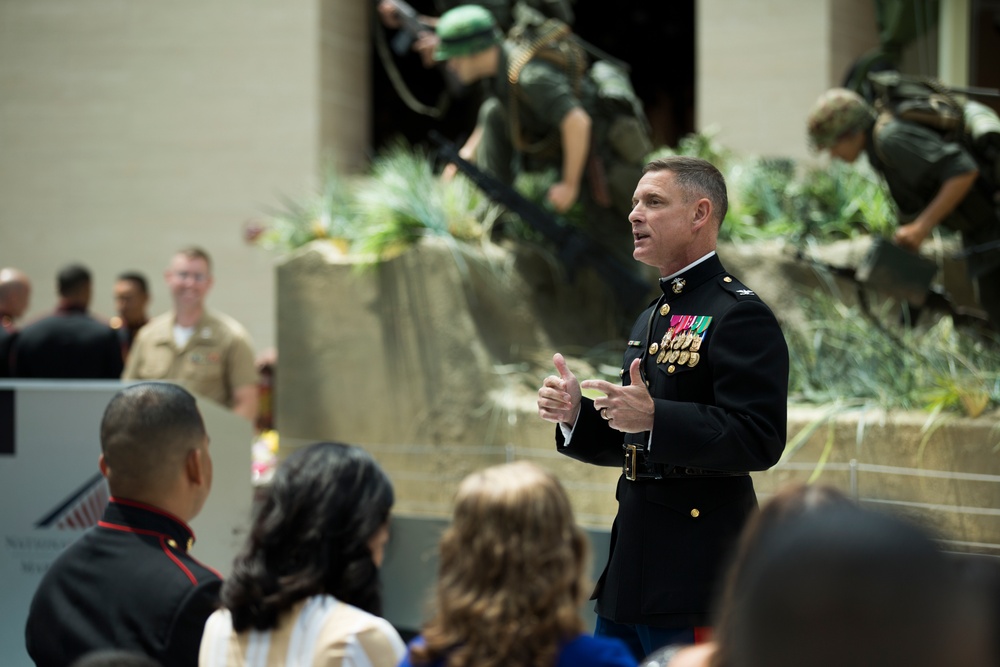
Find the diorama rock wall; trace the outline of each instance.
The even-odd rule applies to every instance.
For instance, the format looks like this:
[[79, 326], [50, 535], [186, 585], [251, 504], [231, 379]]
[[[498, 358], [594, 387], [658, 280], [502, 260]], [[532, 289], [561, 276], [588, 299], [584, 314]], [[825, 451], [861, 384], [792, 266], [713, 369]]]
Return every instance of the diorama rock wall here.
[[[614, 344], [614, 303], [600, 280], [583, 270], [572, 282], [549, 256], [521, 248], [453, 246], [440, 239], [428, 239], [396, 257], [365, 269], [327, 242], [314, 242], [286, 258], [277, 269], [279, 365], [276, 398], [283, 453], [310, 441], [333, 439], [364, 446], [383, 464], [395, 482], [399, 514], [447, 517], [458, 482], [471, 471], [508, 460], [529, 459], [556, 473], [569, 491], [579, 520], [589, 527], [609, 528], [616, 510], [614, 496], [619, 470], [585, 465], [555, 453], [554, 426], [537, 418], [534, 389], [551, 369], [550, 357], [558, 350], [571, 358], [598, 344]], [[788, 482], [810, 480], [833, 484], [867, 502], [891, 506], [923, 518], [958, 550], [1000, 554], [1000, 441], [995, 419], [945, 419], [928, 429], [926, 413], [861, 414], [790, 405], [788, 433], [797, 448], [780, 466], [753, 476], [762, 499]], [[779, 242], [719, 246], [724, 264], [770, 303], [785, 328], [796, 326], [798, 301], [809, 286], [822, 280]], [[827, 251], [830, 264], [855, 263], [862, 246], [850, 244]]]

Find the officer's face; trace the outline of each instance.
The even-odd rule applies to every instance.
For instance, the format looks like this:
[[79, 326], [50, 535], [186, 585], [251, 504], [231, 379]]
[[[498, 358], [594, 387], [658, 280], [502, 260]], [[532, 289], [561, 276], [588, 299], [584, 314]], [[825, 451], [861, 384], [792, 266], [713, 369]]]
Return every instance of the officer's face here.
[[200, 258], [192, 258], [179, 254], [174, 257], [166, 273], [166, 280], [176, 305], [180, 307], [201, 306], [207, 293], [212, 285], [212, 277], [207, 262]]
[[696, 201], [675, 184], [674, 172], [663, 170], [645, 173], [637, 185], [633, 198], [633, 207], [629, 217], [632, 227], [634, 246], [633, 256], [636, 260], [659, 269], [662, 276], [670, 275], [688, 264], [688, 249], [692, 242], [696, 217]]

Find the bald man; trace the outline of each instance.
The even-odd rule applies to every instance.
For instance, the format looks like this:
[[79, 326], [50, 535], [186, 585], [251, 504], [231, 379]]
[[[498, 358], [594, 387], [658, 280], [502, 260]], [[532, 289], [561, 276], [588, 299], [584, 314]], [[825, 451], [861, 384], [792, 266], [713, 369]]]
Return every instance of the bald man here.
[[140, 652], [173, 667], [195, 666], [204, 623], [217, 606], [221, 579], [218, 573], [198, 562], [188, 553], [195, 539], [188, 523], [199, 513], [211, 490], [212, 474], [209, 439], [193, 396], [178, 385], [157, 382], [131, 385], [113, 396], [102, 418], [100, 467], [112, 496], [100, 522], [62, 553], [45, 574], [32, 601], [26, 628], [26, 649], [38, 667], [63, 666], [92, 651], [115, 648]]
[[7, 377], [11, 374], [9, 369], [11, 348], [17, 333], [15, 322], [22, 317], [28, 307], [30, 299], [31, 285], [28, 276], [16, 268], [8, 267], [0, 269], [0, 377]]

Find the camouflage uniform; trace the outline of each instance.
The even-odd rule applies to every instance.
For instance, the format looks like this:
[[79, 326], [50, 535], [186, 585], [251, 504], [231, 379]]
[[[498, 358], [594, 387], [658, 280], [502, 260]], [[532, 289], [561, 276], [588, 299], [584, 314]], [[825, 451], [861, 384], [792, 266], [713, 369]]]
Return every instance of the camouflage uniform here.
[[[883, 176], [899, 212], [900, 222], [911, 222], [927, 207], [949, 178], [977, 169], [976, 161], [961, 143], [950, 141], [931, 128], [885, 115], [876, 122], [875, 112], [860, 96], [843, 89], [835, 89], [822, 95], [810, 115], [809, 132], [813, 145], [820, 149], [830, 148], [842, 137], [858, 131], [865, 133], [864, 150], [872, 167]], [[1000, 240], [1000, 212], [979, 178], [973, 189], [940, 224], [961, 233], [964, 248]], [[980, 305], [987, 313], [994, 328], [1000, 331], [1000, 249], [971, 255], [967, 260], [968, 274], [975, 284]]]
[[[519, 68], [516, 83], [509, 81], [510, 63], [522, 44], [512, 39], [491, 41], [484, 39], [455, 53], [447, 50], [438, 55], [439, 59], [478, 52], [499, 44], [497, 73], [489, 83], [489, 96], [480, 108], [477, 124], [483, 133], [474, 157], [477, 165], [506, 184], [511, 184], [519, 171], [535, 172], [549, 169], [562, 170], [563, 151], [560, 125], [567, 114], [576, 108], [582, 108], [591, 119], [591, 159], [581, 179], [578, 198], [585, 210], [584, 224], [600, 242], [623, 258], [631, 258], [632, 239], [627, 217], [631, 209], [631, 198], [643, 167], [645, 152], [641, 147], [626, 159], [612, 144], [615, 122], [622, 116], [621, 112], [602, 107], [595, 82], [588, 71], [577, 78], [552, 62], [536, 55]], [[602, 206], [594, 192], [594, 185], [601, 182], [611, 206]], [[445, 42], [449, 30], [439, 27]], [[645, 147], [648, 152], [648, 129]]]

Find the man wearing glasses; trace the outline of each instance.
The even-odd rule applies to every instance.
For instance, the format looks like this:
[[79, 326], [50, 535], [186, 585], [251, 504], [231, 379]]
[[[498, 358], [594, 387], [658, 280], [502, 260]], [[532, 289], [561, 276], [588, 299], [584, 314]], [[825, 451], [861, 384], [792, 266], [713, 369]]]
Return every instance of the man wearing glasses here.
[[175, 380], [194, 392], [228, 407], [253, 422], [257, 412], [258, 391], [253, 349], [248, 335], [243, 326], [229, 316], [205, 308], [205, 298], [213, 284], [211, 260], [207, 252], [195, 246], [177, 251], [164, 274], [173, 302], [173, 310], [153, 318], [138, 334], [133, 344], [122, 376], [123, 380]]

